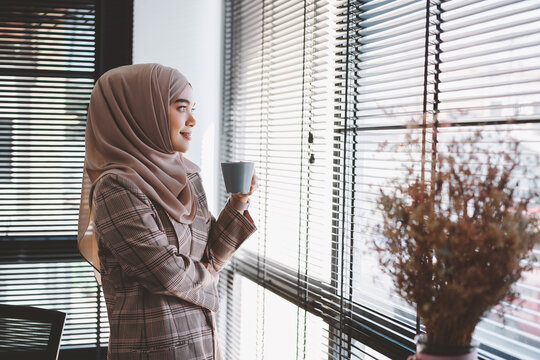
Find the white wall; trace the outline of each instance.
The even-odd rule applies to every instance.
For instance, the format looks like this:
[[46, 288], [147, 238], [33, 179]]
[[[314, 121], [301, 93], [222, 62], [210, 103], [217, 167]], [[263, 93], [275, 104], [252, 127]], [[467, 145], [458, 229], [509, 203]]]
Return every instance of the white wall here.
[[210, 211], [217, 215], [217, 194], [218, 176], [222, 176], [219, 167], [219, 140], [222, 103], [222, 90], [223, 2], [219, 0], [134, 0], [133, 64], [155, 62], [179, 69], [186, 76], [193, 86], [196, 102], [196, 110], [195, 117], [197, 121], [190, 149], [187, 154], [188, 158], [198, 164], [202, 169], [201, 173], [208, 198]]

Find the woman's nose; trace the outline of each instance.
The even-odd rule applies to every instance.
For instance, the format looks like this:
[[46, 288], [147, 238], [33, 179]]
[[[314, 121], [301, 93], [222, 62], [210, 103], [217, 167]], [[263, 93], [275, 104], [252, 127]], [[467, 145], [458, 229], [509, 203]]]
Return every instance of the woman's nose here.
[[190, 112], [188, 120], [186, 122], [188, 126], [194, 127], [196, 125], [196, 121], [192, 114]]

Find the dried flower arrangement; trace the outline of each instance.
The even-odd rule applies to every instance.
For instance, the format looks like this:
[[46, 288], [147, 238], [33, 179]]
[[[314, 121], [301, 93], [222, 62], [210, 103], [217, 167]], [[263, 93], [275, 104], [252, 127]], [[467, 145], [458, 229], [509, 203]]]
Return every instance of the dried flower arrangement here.
[[[425, 326], [429, 343], [454, 346], [469, 346], [475, 327], [485, 313], [504, 299], [512, 302], [516, 296], [511, 285], [520, 279], [521, 273], [530, 269], [534, 260], [531, 250], [540, 240], [539, 218], [529, 212], [530, 204], [538, 198], [535, 176], [527, 173], [518, 141], [506, 138], [490, 149], [481, 146], [482, 134], [477, 132], [463, 140], [450, 142], [445, 149], [439, 144], [436, 165], [431, 173], [431, 181], [422, 181], [415, 166], [408, 167], [406, 178], [393, 179], [390, 192], [381, 189], [377, 202], [384, 218], [378, 229], [382, 237], [373, 240], [383, 271], [391, 276], [398, 294], [417, 309], [420, 318]], [[418, 142], [409, 137], [407, 143], [400, 145], [409, 147]], [[530, 178], [525, 189], [517, 180]]]

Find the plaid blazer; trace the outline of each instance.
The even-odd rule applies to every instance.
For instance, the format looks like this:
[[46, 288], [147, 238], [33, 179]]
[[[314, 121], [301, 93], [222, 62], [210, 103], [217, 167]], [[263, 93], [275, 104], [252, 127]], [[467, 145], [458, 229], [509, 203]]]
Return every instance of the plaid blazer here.
[[[127, 359], [175, 359], [180, 360], [223, 359], [218, 343], [214, 313], [218, 310], [218, 293], [217, 288], [218, 274], [236, 250], [256, 229], [247, 211], [240, 212], [228, 201], [217, 220], [209, 213], [206, 197], [199, 174], [195, 173], [187, 175], [197, 201], [197, 215], [190, 226], [176, 222], [157, 203], [153, 203], [133, 182], [115, 174], [107, 174], [98, 180], [93, 193], [93, 213], [100, 260], [103, 289], [107, 307], [110, 329], [108, 359], [120, 360]], [[202, 265], [201, 260], [212, 264], [208, 269]]]

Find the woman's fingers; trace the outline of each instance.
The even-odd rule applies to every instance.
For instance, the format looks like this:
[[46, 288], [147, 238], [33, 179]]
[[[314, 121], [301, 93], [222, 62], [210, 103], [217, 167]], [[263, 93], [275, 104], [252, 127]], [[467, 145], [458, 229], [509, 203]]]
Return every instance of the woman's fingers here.
[[254, 191], [258, 188], [258, 178], [256, 174], [255, 169], [252, 178], [250, 190], [249, 195], [252, 195]]

